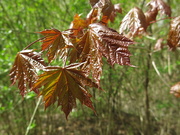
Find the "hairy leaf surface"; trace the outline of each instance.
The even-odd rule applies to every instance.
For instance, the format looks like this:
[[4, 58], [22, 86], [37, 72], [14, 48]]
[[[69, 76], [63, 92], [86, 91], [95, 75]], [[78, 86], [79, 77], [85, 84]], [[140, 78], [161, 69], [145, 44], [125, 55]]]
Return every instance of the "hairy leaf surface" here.
[[146, 31], [147, 26], [146, 22], [146, 18], [142, 10], [136, 7], [132, 9], [126, 14], [127, 15], [123, 18], [119, 31], [121, 33], [126, 33], [126, 31], [130, 33], [128, 33], [129, 35], [129, 37], [133, 37], [137, 35], [139, 35]]
[[170, 92], [170, 93], [175, 95], [176, 97], [180, 97], [180, 82], [177, 83], [171, 87]]
[[[20, 52], [19, 52], [16, 57], [15, 61], [12, 68], [10, 72], [10, 77], [12, 85], [14, 85], [18, 80], [18, 87], [20, 90], [21, 95], [24, 96], [26, 94], [28, 87], [31, 88], [34, 82], [37, 78], [36, 69], [43, 69], [45, 66], [45, 64], [39, 53], [35, 52], [32, 50], [24, 50]], [[37, 89], [35, 89], [34, 90], [37, 94]]]
[[45, 104], [45, 108], [56, 102], [58, 103], [58, 106], [62, 106], [62, 111], [66, 114], [66, 118], [67, 118], [69, 114], [76, 105], [76, 99], [77, 99], [83, 104], [95, 111], [91, 100], [89, 99], [93, 96], [87, 91], [86, 86], [100, 88], [99, 86], [90, 79], [86, 77], [82, 71], [76, 69], [83, 64], [73, 64], [63, 68], [59, 67], [47, 67], [45, 72], [39, 76], [39, 78], [32, 88], [33, 90], [43, 86], [43, 88], [41, 92], [40, 91], [40, 95], [43, 95]]
[[65, 54], [67, 50], [66, 49], [71, 46], [71, 43], [67, 37], [68, 34], [64, 32], [60, 32], [59, 30], [55, 29], [49, 29], [51, 30], [46, 30], [39, 32], [41, 34], [45, 36], [45, 39], [42, 40], [43, 43], [42, 46], [41, 45], [43, 51], [46, 50], [48, 50], [47, 55], [49, 63], [50, 62], [59, 56], [61, 57], [59, 58], [61, 58], [65, 57], [64, 52]]
[[177, 17], [172, 20], [171, 20], [169, 33], [168, 36], [168, 41], [167, 39], [168, 43], [168, 44], [171, 50], [174, 50], [178, 47], [180, 47], [180, 16]]

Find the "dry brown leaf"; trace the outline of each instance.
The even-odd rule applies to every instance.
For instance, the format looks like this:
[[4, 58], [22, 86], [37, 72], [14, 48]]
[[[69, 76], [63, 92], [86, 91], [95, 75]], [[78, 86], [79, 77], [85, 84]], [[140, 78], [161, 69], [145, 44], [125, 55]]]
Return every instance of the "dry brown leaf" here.
[[180, 16], [177, 17], [172, 20], [171, 19], [169, 34], [168, 33], [168, 38], [167, 43], [171, 50], [176, 50], [177, 47], [180, 47]]
[[171, 87], [170, 92], [171, 94], [175, 94], [173, 95], [180, 98], [180, 82], [177, 83]]

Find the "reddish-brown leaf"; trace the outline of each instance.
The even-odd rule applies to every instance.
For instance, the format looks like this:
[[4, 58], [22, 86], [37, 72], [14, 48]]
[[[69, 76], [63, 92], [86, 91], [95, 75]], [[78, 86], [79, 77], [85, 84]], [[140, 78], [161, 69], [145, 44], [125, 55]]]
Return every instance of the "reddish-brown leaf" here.
[[151, 22], [156, 21], [156, 18], [158, 14], [158, 10], [155, 8], [156, 9], [152, 10], [151, 9], [146, 12], [145, 14], [147, 26], [149, 26]]
[[176, 97], [180, 97], [180, 82], [177, 83], [171, 87], [170, 92], [170, 93], [175, 95]]
[[100, 13], [97, 8], [95, 8], [91, 9], [91, 10], [88, 14], [86, 18], [87, 24], [87, 26], [90, 24], [94, 23], [99, 19], [101, 14]]
[[72, 51], [71, 56], [71, 62], [76, 62], [77, 59], [80, 62], [84, 62], [84, 64], [81, 69], [85, 72], [86, 72], [87, 77], [91, 72], [94, 80], [99, 84], [100, 78], [102, 71], [102, 56], [101, 52], [97, 49], [99, 44], [100, 44], [98, 37], [92, 33], [90, 32], [92, 31], [88, 30], [81, 39], [79, 43], [77, 44], [76, 49]]
[[133, 41], [119, 34], [114, 30], [107, 27], [100, 23], [94, 23], [90, 25], [89, 24], [89, 28], [78, 44], [76, 45], [76, 49], [73, 50], [70, 55], [71, 57], [71, 63], [78, 61], [78, 62], [82, 62], [86, 63], [80, 68], [86, 73], [87, 76], [91, 74], [94, 80], [99, 84], [100, 78], [102, 71], [102, 56], [106, 57], [108, 62], [113, 66], [116, 63], [120, 65], [127, 65], [132, 66], [130, 63], [130, 53], [128, 50], [128, 45], [133, 44]]
[[65, 114], [67, 119], [69, 114], [76, 105], [76, 99], [80, 100], [80, 102], [90, 108], [94, 111], [95, 111], [91, 101], [90, 98], [92, 97], [86, 89], [85, 86], [95, 87], [98, 88], [98, 86], [96, 83], [92, 82], [92, 80], [86, 77], [82, 71], [76, 69], [83, 64], [72, 64], [74, 65], [70, 65], [63, 68], [59, 67], [52, 67], [46, 68], [45, 72], [39, 76], [39, 78], [32, 88], [33, 90], [43, 86], [43, 88], [40, 94], [41, 95], [43, 95], [45, 104], [45, 108], [56, 102], [58, 103], [58, 106], [62, 106], [62, 110]]
[[167, 42], [168, 40], [168, 45], [172, 51], [173, 50], [174, 50], [178, 47], [180, 47], [180, 16], [177, 17], [172, 20], [171, 20], [169, 33], [168, 35], [168, 39]]
[[37, 33], [39, 33], [45, 36], [45, 38], [41, 41], [43, 42], [42, 47], [41, 45], [43, 51], [48, 50], [47, 55], [49, 63], [50, 62], [56, 58], [58, 55], [60, 58], [64, 58], [62, 57], [66, 55], [59, 55], [62, 54], [66, 53], [66, 49], [71, 46], [69, 39], [67, 37], [68, 34], [64, 32], [60, 32], [59, 30], [55, 29], [49, 29], [51, 30], [47, 30], [43, 31]]
[[146, 5], [149, 6], [150, 6], [150, 10], [153, 11], [157, 10], [161, 12], [163, 14], [165, 14], [169, 16], [170, 18], [171, 14], [171, 9], [169, 5], [167, 4], [162, 0], [152, 0]]
[[[101, 22], [102, 22], [106, 25], [110, 19], [111, 23], [112, 21], [113, 23], [116, 16], [117, 12], [120, 13], [122, 13], [122, 7], [121, 9], [120, 4], [112, 4], [111, 0], [90, 0], [90, 3], [93, 8], [93, 9], [97, 9], [98, 11], [98, 13], [102, 13], [102, 17]], [[97, 15], [100, 16], [100, 14]]]
[[146, 22], [146, 18], [142, 10], [136, 7], [132, 9], [126, 14], [127, 15], [123, 18], [119, 31], [121, 33], [126, 33], [126, 31], [130, 33], [127, 33], [131, 36], [129, 37], [133, 37], [137, 35], [141, 35], [142, 33], [146, 31], [147, 26]]
[[74, 33], [70, 35], [76, 36], [84, 34], [83, 33], [83, 29], [87, 27], [88, 26], [86, 20], [82, 19], [81, 19], [80, 15], [77, 14], [74, 16], [74, 20], [71, 22], [70, 29], [72, 29], [72, 33]]
[[[37, 78], [36, 69], [43, 69], [45, 66], [45, 64], [39, 53], [35, 52], [32, 51], [34, 50], [24, 50], [20, 52], [19, 52], [16, 57], [15, 61], [12, 68], [10, 72], [10, 77], [12, 85], [14, 85], [18, 80], [18, 87], [20, 90], [21, 95], [24, 96], [28, 91], [28, 87], [31, 88], [34, 82]], [[35, 89], [33, 90], [37, 93], [38, 92], [37, 89]]]
[[94, 34], [99, 43], [97, 47], [104, 57], [106, 57], [108, 61], [112, 66], [116, 63], [120, 65], [126, 65], [133, 66], [130, 64], [130, 60], [129, 56], [131, 55], [129, 51], [128, 50], [128, 46], [132, 44], [134, 44], [134, 42], [128, 38], [124, 37], [126, 36], [121, 35], [117, 32], [116, 31], [105, 26], [99, 23], [94, 23], [96, 24], [92, 24], [89, 26], [92, 34]]

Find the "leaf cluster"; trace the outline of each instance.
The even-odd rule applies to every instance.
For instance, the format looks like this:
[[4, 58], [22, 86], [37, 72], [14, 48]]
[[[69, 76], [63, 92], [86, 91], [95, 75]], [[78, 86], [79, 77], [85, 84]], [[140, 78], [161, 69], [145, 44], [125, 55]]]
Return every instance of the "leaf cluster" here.
[[[86, 87], [94, 87], [102, 90], [100, 83], [100, 79], [102, 74], [103, 58], [106, 58], [108, 63], [113, 67], [115, 64], [133, 66], [130, 62], [130, 57], [131, 55], [127, 47], [135, 43], [131, 38], [138, 36], [146, 32], [147, 28], [151, 23], [151, 22], [156, 20], [157, 12], [171, 16], [171, 9], [163, 0], [152, 0], [146, 5], [151, 7], [145, 14], [141, 9], [136, 7], [132, 9], [126, 14], [121, 23], [119, 31], [120, 33], [113, 29], [108, 27], [108, 22], [113, 22], [117, 13], [123, 13], [119, 3], [114, 5], [110, 0], [89, 0], [92, 8], [86, 17], [82, 19], [80, 15], [76, 14], [68, 30], [61, 31], [54, 28], [41, 31], [39, 33], [44, 37], [32, 43], [39, 41], [42, 42], [41, 51], [37, 52], [28, 49], [32, 44], [29, 45], [17, 54], [12, 68], [10, 74], [12, 85], [18, 82], [18, 87], [22, 96], [24, 96], [27, 92], [32, 91], [36, 92], [40, 96], [41, 94], [46, 108], [53, 104], [57, 103], [58, 106], [61, 106], [62, 111], [65, 113], [67, 118], [69, 114], [76, 105], [76, 98], [83, 104], [90, 108], [95, 112], [91, 99], [92, 96]], [[173, 50], [180, 46], [180, 35], [179, 37], [180, 18], [179, 17], [172, 19], [168, 40], [168, 44]], [[53, 61], [63, 59], [63, 66], [49, 66]], [[44, 60], [41, 56], [42, 52], [46, 55], [48, 60], [48, 64], [45, 64]], [[39, 70], [43, 70], [42, 74], [38, 75]], [[126, 33], [126, 36], [122, 35]]]

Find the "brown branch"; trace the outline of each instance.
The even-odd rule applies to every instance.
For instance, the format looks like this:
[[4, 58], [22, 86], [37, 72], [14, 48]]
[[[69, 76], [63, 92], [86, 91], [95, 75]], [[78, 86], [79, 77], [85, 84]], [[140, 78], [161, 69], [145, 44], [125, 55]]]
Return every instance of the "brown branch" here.
[[31, 43], [22, 50], [25, 50], [31, 46], [35, 43], [47, 37], [43, 37]]
[[151, 21], [150, 24], [152, 24], [162, 20], [171, 19], [177, 18], [175, 17], [165, 17], [167, 18], [163, 18], [155, 21]]

